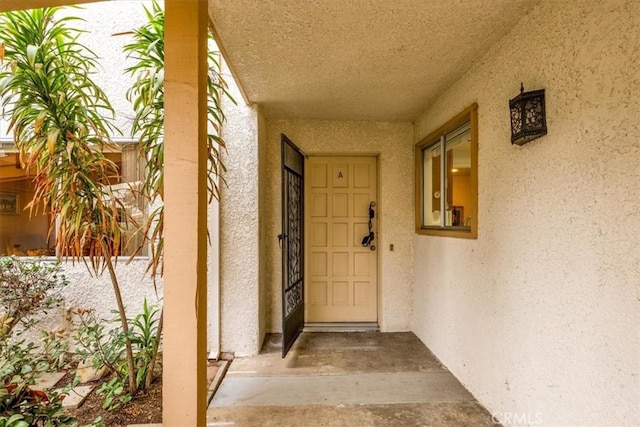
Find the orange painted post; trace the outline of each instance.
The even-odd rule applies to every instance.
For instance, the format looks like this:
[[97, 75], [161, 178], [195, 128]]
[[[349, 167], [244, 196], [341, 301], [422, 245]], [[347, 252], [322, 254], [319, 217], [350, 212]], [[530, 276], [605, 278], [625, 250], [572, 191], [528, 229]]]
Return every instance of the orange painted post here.
[[163, 392], [163, 426], [204, 426], [206, 422], [206, 305], [207, 301], [206, 266], [207, 247], [206, 240], [207, 203], [206, 196], [206, 134], [207, 24], [207, 0], [165, 0], [165, 154], [164, 165], [165, 171], [164, 194], [165, 206], [164, 297]]

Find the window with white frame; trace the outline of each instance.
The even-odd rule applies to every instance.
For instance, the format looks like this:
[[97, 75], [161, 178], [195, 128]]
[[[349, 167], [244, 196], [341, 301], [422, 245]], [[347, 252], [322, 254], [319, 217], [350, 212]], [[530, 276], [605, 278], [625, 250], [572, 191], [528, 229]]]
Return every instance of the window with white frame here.
[[416, 170], [416, 231], [420, 234], [467, 238], [477, 238], [477, 232], [477, 104], [474, 104], [416, 144], [415, 150]]

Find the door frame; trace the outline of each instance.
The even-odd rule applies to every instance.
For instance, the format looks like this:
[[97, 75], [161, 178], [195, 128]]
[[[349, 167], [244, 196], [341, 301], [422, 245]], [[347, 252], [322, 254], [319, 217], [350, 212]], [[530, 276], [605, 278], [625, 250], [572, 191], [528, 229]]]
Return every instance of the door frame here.
[[[383, 229], [382, 214], [384, 207], [381, 201], [381, 189], [380, 152], [329, 152], [319, 151], [317, 152], [305, 152], [306, 158], [317, 157], [332, 157], [336, 158], [345, 157], [371, 157], [375, 159], [376, 171], [376, 208], [377, 226], [375, 231], [378, 249], [376, 251], [376, 271], [377, 277], [376, 284], [377, 288], [376, 292], [377, 298], [377, 320], [374, 325], [369, 322], [359, 323], [307, 323], [307, 309], [304, 313], [305, 323], [305, 331], [314, 332], [347, 331], [355, 331], [378, 330], [383, 323], [383, 294], [382, 290], [384, 285], [381, 273], [381, 250], [383, 249], [378, 239]], [[310, 244], [311, 240], [308, 235], [310, 229], [305, 223], [304, 232], [304, 289], [305, 295], [307, 294], [309, 277], [308, 270]], [[304, 196], [304, 208], [306, 213], [309, 206], [310, 200], [310, 192], [305, 191]], [[309, 168], [305, 168], [305, 186], [308, 179]]]

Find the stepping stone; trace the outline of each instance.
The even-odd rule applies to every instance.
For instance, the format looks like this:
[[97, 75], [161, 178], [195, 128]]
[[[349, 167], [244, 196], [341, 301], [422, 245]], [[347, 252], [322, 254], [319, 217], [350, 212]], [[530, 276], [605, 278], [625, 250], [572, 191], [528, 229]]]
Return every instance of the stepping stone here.
[[39, 390], [52, 389], [56, 384], [59, 381], [65, 376], [65, 372], [55, 372], [51, 373], [46, 373], [37, 379], [35, 384], [33, 387], [34, 389]]
[[90, 382], [98, 380], [105, 376], [108, 371], [107, 367], [103, 366], [97, 369], [93, 367], [92, 362], [82, 362], [77, 365], [76, 371], [76, 376], [81, 384]]
[[129, 427], [162, 427], [162, 424], [130, 424], [126, 426]]
[[[62, 401], [62, 405], [64, 409], [76, 409], [82, 404], [89, 394], [95, 387], [93, 384], [88, 386], [79, 386], [75, 387], [69, 391]], [[62, 394], [62, 389], [58, 389], [57, 392]]]

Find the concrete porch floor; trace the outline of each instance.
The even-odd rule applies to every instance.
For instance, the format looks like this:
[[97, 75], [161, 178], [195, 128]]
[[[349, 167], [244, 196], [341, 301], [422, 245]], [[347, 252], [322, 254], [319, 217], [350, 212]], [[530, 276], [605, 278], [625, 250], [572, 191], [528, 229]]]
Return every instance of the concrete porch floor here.
[[280, 357], [280, 335], [268, 335], [260, 355], [250, 358], [240, 358], [233, 361], [207, 412], [208, 426], [337, 426], [494, 426], [490, 415], [457, 380], [412, 333], [337, 332], [333, 333], [302, 333], [285, 359]]

